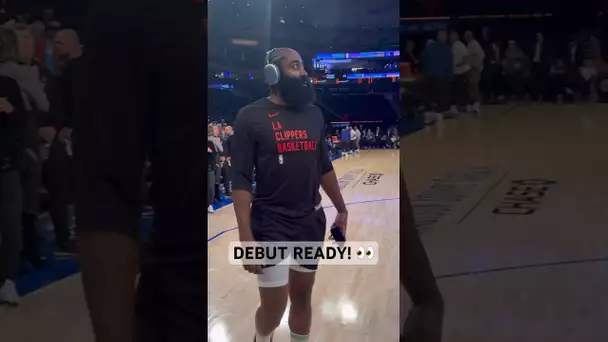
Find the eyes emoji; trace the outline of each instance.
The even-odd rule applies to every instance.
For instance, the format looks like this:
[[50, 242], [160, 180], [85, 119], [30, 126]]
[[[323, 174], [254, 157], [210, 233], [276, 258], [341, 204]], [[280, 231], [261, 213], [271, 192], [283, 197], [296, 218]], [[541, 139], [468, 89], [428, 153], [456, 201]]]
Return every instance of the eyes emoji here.
[[359, 259], [364, 259], [362, 258], [367, 257], [368, 259], [372, 259], [373, 258], [375, 254], [373, 248], [369, 247], [366, 249], [360, 246], [357, 252], [357, 255]]

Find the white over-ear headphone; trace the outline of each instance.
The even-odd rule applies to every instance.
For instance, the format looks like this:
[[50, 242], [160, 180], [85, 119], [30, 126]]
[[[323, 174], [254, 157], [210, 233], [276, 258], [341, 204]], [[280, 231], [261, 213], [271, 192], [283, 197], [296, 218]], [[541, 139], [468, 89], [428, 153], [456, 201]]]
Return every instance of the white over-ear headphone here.
[[275, 49], [270, 50], [266, 54], [266, 61], [265, 66], [263, 71], [264, 73], [264, 78], [266, 83], [271, 86], [278, 84], [280, 79], [280, 70], [278, 66], [274, 63], [276, 59], [275, 53], [280, 49]]

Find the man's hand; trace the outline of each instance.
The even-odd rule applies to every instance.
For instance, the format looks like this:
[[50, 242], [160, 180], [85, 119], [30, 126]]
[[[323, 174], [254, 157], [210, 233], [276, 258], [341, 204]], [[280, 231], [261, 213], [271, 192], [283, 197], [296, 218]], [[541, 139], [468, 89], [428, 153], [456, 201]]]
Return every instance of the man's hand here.
[[13, 112], [14, 111], [14, 107], [12, 105], [7, 99], [6, 97], [1, 97], [0, 100], [0, 112], [3, 112], [9, 114]]
[[[246, 243], [250, 245], [255, 242], [255, 240], [252, 234], [250, 233], [243, 233], [243, 231], [240, 231], [239, 237], [241, 242]], [[260, 265], [243, 265], [244, 269], [250, 273], [255, 274], [262, 274], [262, 266]], [[250, 232], [250, 230], [245, 230], [245, 232], [249, 231]]]
[[250, 273], [258, 275], [262, 274], [262, 266], [260, 265], [243, 265], [244, 269]]
[[38, 132], [39, 136], [43, 141], [47, 143], [51, 143], [55, 138], [57, 131], [52, 127], [41, 127]]
[[338, 213], [334, 221], [334, 226], [336, 226], [340, 228], [342, 232], [343, 235], [346, 236], [348, 213], [346, 212], [342, 212], [344, 213]]

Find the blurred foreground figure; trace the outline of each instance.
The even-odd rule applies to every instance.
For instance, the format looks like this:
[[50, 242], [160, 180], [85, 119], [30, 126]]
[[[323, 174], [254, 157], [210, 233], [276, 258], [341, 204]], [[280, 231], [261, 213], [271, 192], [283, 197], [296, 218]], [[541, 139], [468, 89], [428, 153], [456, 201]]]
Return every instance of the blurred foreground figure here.
[[[77, 242], [81, 256], [83, 285], [97, 342], [190, 342], [206, 340], [206, 296], [207, 248], [206, 215], [201, 215], [206, 209], [206, 159], [199, 153], [205, 146], [206, 114], [206, 56], [207, 42], [203, 24], [205, 4], [192, 1], [130, 0], [93, 0], [91, 4], [89, 17], [84, 30], [83, 42], [81, 94], [74, 97], [78, 107], [74, 112], [73, 146], [77, 183], [76, 198]], [[149, 161], [154, 174], [149, 201], [154, 209], [154, 226], [146, 248], [140, 253], [140, 220], [142, 212], [144, 164]], [[139, 270], [141, 276], [136, 290], [136, 275]]]
[[439, 290], [427, 255], [416, 228], [411, 204], [405, 182], [402, 177], [400, 184], [400, 196], [405, 199], [402, 203], [400, 222], [401, 227], [400, 238], [400, 247], [401, 253], [400, 268], [401, 284], [410, 297], [413, 305], [408, 314], [404, 324], [400, 341], [405, 342], [440, 342], [442, 337], [442, 327], [444, 308], [443, 299]]

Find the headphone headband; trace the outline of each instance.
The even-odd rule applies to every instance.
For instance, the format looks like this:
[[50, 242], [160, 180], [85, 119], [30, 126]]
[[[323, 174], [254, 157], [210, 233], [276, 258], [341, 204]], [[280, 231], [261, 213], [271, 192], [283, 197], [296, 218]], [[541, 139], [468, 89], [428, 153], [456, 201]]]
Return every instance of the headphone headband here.
[[268, 85], [274, 85], [278, 83], [280, 79], [280, 69], [275, 63], [277, 60], [277, 52], [284, 48], [274, 48], [266, 53], [266, 62], [264, 68], [264, 74], [265, 80]]
[[266, 53], [266, 64], [274, 64], [274, 62], [278, 59], [276, 54], [282, 50], [287, 49], [285, 48], [274, 48], [272, 49]]
[[270, 50], [266, 53], [266, 57], [265, 64], [270, 64], [271, 62], [271, 58], [273, 57], [271, 57], [274, 53], [276, 49], [274, 48]]

